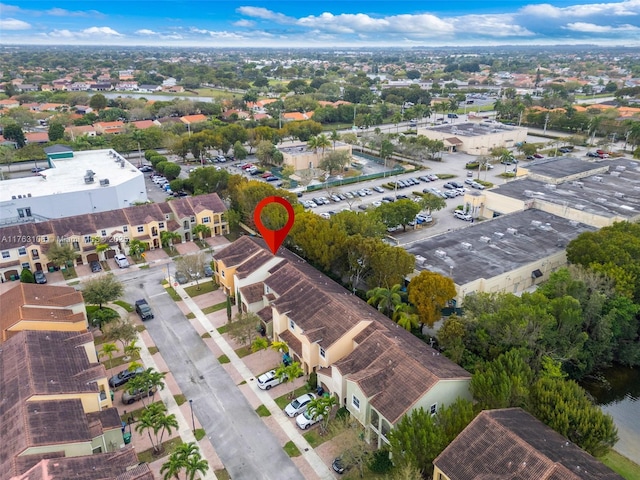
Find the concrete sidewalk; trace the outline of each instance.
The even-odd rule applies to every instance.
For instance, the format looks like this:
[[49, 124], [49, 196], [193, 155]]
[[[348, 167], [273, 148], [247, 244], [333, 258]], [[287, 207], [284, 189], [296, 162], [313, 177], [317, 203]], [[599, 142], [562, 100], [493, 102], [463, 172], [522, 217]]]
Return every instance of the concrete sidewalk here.
[[239, 373], [253, 394], [258, 397], [261, 403], [266, 406], [277, 423], [287, 436], [297, 447], [304, 458], [319, 478], [325, 480], [331, 480], [335, 478], [331, 471], [302, 435], [296, 429], [268, 393], [258, 388], [254, 374], [248, 368], [201, 310], [193, 299], [187, 295], [182, 285], [172, 285], [190, 311], [194, 314], [197, 321], [201, 324], [202, 328], [208, 332], [218, 348], [229, 358], [231, 364]]

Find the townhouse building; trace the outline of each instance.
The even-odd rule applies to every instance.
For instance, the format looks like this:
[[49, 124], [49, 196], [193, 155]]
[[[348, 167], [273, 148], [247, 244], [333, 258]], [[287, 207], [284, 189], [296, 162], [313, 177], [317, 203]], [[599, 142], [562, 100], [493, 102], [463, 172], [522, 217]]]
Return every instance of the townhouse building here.
[[368, 440], [380, 446], [388, 442], [388, 433], [406, 413], [421, 407], [433, 412], [460, 397], [470, 399], [469, 386], [470, 374], [383, 315], [377, 310], [316, 270], [294, 254], [282, 247], [274, 257], [260, 240], [245, 235], [214, 255], [215, 277], [226, 293], [234, 297], [239, 310], [257, 313], [263, 324], [263, 330], [272, 340], [285, 342], [293, 359], [299, 362], [305, 373], [316, 372], [319, 386], [337, 397], [340, 405], [345, 407], [365, 426]]
[[[0, 275], [4, 281], [17, 280], [22, 269], [26, 268], [32, 271], [41, 270], [51, 270], [56, 268], [47, 257], [47, 252], [54, 242], [70, 244], [77, 253], [76, 264], [86, 264], [92, 261], [112, 258], [118, 253], [129, 254], [129, 245], [132, 240], [138, 240], [145, 244], [147, 251], [162, 247], [161, 237], [163, 230], [179, 234], [181, 242], [193, 241], [192, 231], [195, 226], [201, 224], [208, 226], [212, 235], [224, 235], [230, 231], [225, 215], [226, 207], [217, 194], [212, 194], [176, 199], [170, 202], [155, 204], [146, 204], [91, 214], [78, 215], [33, 223], [23, 223], [0, 227]], [[101, 253], [97, 253], [97, 244], [107, 244], [108, 248]]]

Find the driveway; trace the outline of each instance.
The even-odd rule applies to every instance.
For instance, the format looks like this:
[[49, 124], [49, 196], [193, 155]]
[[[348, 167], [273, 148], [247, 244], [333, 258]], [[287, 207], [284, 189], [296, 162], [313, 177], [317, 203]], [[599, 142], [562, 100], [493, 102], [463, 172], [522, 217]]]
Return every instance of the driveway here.
[[143, 273], [133, 272], [120, 276], [125, 286], [125, 299], [130, 303], [144, 295], [155, 313], [155, 319], [144, 323], [149, 333], [187, 399], [192, 400], [194, 412], [231, 477], [235, 479], [302, 479], [303, 477], [266, 425], [260, 419], [221, 364], [214, 358], [202, 339], [172, 299], [166, 293], [160, 284], [165, 269], [158, 267], [152, 267]]

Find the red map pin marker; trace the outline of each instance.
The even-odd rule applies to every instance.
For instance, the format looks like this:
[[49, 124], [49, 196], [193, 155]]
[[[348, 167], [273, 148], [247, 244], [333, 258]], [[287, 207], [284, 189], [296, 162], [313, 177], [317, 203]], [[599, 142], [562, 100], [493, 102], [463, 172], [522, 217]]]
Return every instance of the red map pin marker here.
[[[284, 198], [276, 196], [270, 196], [259, 202], [254, 211], [254, 223], [272, 252], [275, 255], [277, 251], [283, 242], [291, 228], [294, 222], [294, 210], [290, 203]], [[261, 211], [267, 204], [277, 203], [281, 205], [286, 209], [288, 216], [288, 220], [285, 226], [278, 230], [271, 230], [266, 228], [263, 224], [261, 218]]]

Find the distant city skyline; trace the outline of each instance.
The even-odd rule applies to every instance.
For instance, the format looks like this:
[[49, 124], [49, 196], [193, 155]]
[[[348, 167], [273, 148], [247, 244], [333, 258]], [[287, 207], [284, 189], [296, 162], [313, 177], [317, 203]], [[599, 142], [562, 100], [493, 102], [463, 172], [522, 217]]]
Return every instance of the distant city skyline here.
[[301, 48], [411, 47], [585, 44], [608, 46], [640, 46], [640, 0], [587, 2], [555, 0], [546, 3], [517, 0], [456, 1], [452, 2], [353, 0], [349, 2], [263, 1], [210, 0], [206, 1], [180, 0], [85, 2], [74, 0], [48, 1], [26, 0], [0, 4], [0, 44], [69, 45], [209, 47], [284, 47]]

